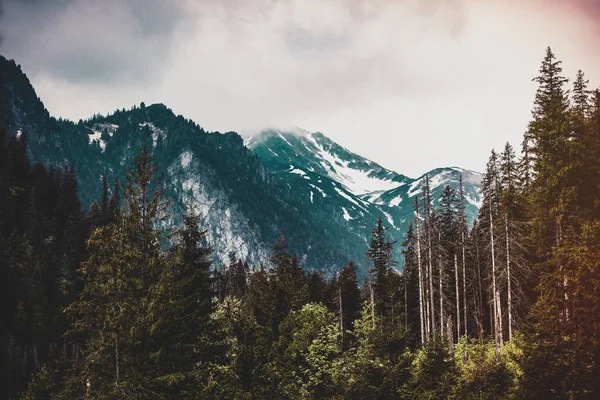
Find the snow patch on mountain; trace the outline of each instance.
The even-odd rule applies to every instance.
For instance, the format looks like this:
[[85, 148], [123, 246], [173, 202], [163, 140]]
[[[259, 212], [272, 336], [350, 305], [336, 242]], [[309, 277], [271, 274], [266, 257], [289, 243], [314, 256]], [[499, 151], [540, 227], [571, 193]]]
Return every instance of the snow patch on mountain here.
[[392, 207], [396, 207], [402, 202], [403, 198], [400, 194], [399, 196], [397, 196], [389, 202], [389, 206]]
[[294, 166], [291, 166], [291, 170], [288, 172], [302, 176], [304, 176], [307, 174], [304, 171], [298, 168], [294, 168]]
[[94, 142], [92, 141], [99, 140], [102, 134], [102, 132], [101, 131], [92, 130], [92, 133], [89, 134], [88, 139], [90, 144]]
[[394, 228], [396, 228], [395, 223], [394, 225], [393, 217], [388, 213], [384, 211], [382, 211], [390, 225]]
[[420, 179], [413, 182], [412, 182], [407, 193], [409, 197], [413, 197], [416, 195], [421, 193], [421, 185], [422, 183]]
[[152, 136], [153, 144], [153, 148], [155, 148], [157, 144], [158, 140], [159, 135], [160, 136], [164, 139], [165, 138], [164, 131], [159, 128], [158, 128], [151, 122], [144, 122], [139, 124], [140, 127], [144, 127], [147, 126], [150, 128]]
[[340, 196], [353, 203], [359, 207], [367, 211], [367, 210], [363, 204], [361, 204], [356, 200], [346, 193], [341, 189], [337, 187], [334, 187], [335, 190]]
[[469, 203], [480, 209], [482, 205], [482, 201], [481, 198], [475, 198], [468, 194], [465, 195], [465, 200]]
[[364, 171], [350, 167], [348, 161], [341, 159], [335, 155], [325, 150], [314, 137], [314, 134], [310, 133], [306, 136], [318, 150], [318, 154], [321, 160], [321, 165], [328, 171], [329, 177], [343, 185], [348, 190], [352, 193], [357, 196], [377, 191], [385, 191], [395, 188], [399, 186], [398, 182], [376, 178], [369, 176], [370, 171]]
[[343, 218], [347, 221], [349, 221], [353, 219], [350, 215], [345, 207], [342, 207], [343, 213]]
[[189, 151], [185, 151], [180, 155], [180, 159], [181, 167], [183, 168], [187, 168], [190, 164], [192, 160], [193, 156], [191, 152]]
[[429, 180], [430, 188], [433, 189], [438, 187], [443, 184], [448, 183], [451, 177], [451, 172], [449, 171], [442, 171], [441, 173], [431, 176]]
[[[327, 197], [327, 194], [319, 187], [311, 183], [310, 186], [311, 187], [318, 191], [324, 198]], [[319, 183], [321, 182], [320, 180]]]
[[179, 201], [175, 204], [191, 205], [203, 216], [203, 226], [208, 229], [208, 241], [213, 248], [213, 255], [217, 257], [217, 262], [224, 264], [229, 263], [229, 254], [233, 252], [239, 258], [255, 262], [269, 258], [269, 250], [265, 244], [261, 242], [259, 233], [251, 227], [247, 218], [235, 203], [231, 202], [225, 192], [219, 189], [215, 189], [214, 181], [215, 177], [214, 171], [200, 163], [193, 153], [188, 150], [182, 153], [167, 169], [167, 173], [173, 183], [172, 187]]
[[88, 140], [90, 144], [97, 141], [101, 148], [101, 151], [104, 152], [106, 147], [106, 142], [101, 138], [104, 131], [106, 131], [110, 138], [118, 128], [118, 125], [112, 124], [96, 124], [89, 128], [88, 129], [92, 132], [88, 134]]
[[283, 136], [285, 135], [282, 135], [280, 131], [276, 131], [276, 132], [281, 139], [291, 147], [293, 147], [291, 143]]
[[106, 131], [110, 138], [118, 128], [118, 125], [112, 124], [96, 124], [90, 128], [91, 133], [88, 134], [88, 138], [90, 145], [95, 141], [97, 141], [101, 148], [101, 151], [104, 152], [106, 148], [106, 142], [101, 138], [104, 131]]

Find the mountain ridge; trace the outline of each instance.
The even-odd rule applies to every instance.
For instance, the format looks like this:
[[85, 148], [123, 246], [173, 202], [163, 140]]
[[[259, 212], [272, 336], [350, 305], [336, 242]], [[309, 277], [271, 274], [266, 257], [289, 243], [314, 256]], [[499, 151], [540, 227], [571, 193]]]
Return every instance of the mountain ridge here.
[[[320, 132], [313, 133], [300, 129], [290, 132], [267, 130], [252, 138], [243, 138], [235, 132], [207, 132], [192, 120], [175, 114], [163, 103], [118, 110], [105, 116], [99, 115], [76, 122], [51, 117], [27, 77], [15, 62], [0, 58], [0, 95], [9, 101], [0, 103], [0, 116], [6, 116], [0, 123], [12, 134], [26, 134], [32, 160], [58, 166], [69, 164], [73, 166], [79, 179], [79, 194], [85, 209], [100, 196], [100, 175], [107, 174], [111, 180], [123, 178], [125, 168], [143, 145], [151, 149], [164, 173], [168, 197], [174, 202], [176, 210], [183, 211], [187, 203], [195, 204], [205, 217], [210, 239], [220, 264], [227, 264], [230, 253], [256, 264], [268, 260], [271, 245], [281, 230], [285, 232], [292, 251], [296, 252], [306, 268], [319, 270], [330, 275], [351, 258], [362, 266], [361, 275], [365, 274], [364, 257], [371, 228], [381, 215], [389, 226], [391, 239], [401, 242], [411, 217], [412, 210], [405, 197], [412, 195], [405, 190], [423, 177], [414, 179], [388, 169], [339, 145]], [[456, 171], [447, 168], [438, 170], [451, 182], [456, 176]]]

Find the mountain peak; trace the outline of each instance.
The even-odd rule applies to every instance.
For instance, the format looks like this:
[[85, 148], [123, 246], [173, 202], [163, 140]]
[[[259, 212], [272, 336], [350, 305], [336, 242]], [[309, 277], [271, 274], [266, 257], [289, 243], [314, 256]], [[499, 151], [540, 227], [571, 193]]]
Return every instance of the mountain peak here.
[[246, 142], [247, 146], [260, 156], [267, 165], [278, 169], [294, 167], [327, 177], [339, 183], [355, 196], [361, 196], [369, 193], [380, 192], [394, 188], [403, 182], [406, 177], [383, 167], [341, 146], [320, 132], [312, 133], [302, 129], [298, 129], [294, 132], [275, 130], [266, 130]]

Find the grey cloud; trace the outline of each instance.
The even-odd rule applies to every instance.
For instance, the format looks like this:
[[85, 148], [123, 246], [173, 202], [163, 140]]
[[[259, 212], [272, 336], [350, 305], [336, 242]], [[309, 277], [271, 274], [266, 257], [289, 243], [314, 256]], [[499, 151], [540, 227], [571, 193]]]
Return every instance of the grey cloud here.
[[167, 59], [172, 46], [173, 35], [185, 15], [181, 2], [152, 0], [142, 2], [130, 0], [103, 1], [97, 0], [29, 0], [25, 1], [5, 0], [0, 4], [4, 12], [0, 17], [0, 36], [4, 39], [0, 51], [7, 56], [14, 58], [33, 74], [40, 72], [67, 81], [83, 83], [128, 83], [143, 82], [154, 76]]
[[[97, 112], [105, 113], [140, 102], [162, 102], [210, 130], [234, 130], [250, 132], [268, 125], [298, 125], [311, 130], [321, 130], [340, 143], [401, 172], [417, 175], [436, 166], [457, 164], [470, 169], [483, 169], [490, 147], [502, 146], [508, 138], [517, 144], [527, 122], [535, 88], [530, 84], [546, 46], [550, 41], [561, 58], [586, 70], [592, 80], [598, 76], [596, 57], [589, 44], [593, 37], [583, 23], [578, 31], [581, 14], [592, 15], [600, 4], [597, 0], [573, 0], [570, 13], [563, 12], [564, 0], [283, 0], [29, 0], [1, 0], [0, 33], [4, 38], [0, 52], [21, 64], [52, 114], [77, 120]], [[398, 156], [416, 141], [430, 144], [430, 157]], [[383, 148], [375, 143], [390, 143]]]
[[[281, 9], [288, 19], [286, 24], [274, 33], [281, 36], [289, 52], [297, 57], [331, 57], [349, 48], [356, 38], [358, 30], [366, 21], [380, 18], [391, 3], [385, 0], [330, 0], [320, 3], [323, 10], [334, 7], [333, 13], [345, 10], [343, 19], [337, 20], [331, 15], [329, 21], [317, 12], [299, 23], [293, 16], [303, 1], [285, 0], [256, 0], [247, 2], [239, 0], [144, 0], [0, 0], [0, 37], [0, 51], [5, 55], [16, 59], [30, 74], [45, 73], [57, 79], [77, 83], [134, 85], [155, 82], [168, 62], [178, 34], [185, 25], [194, 32], [202, 28], [203, 20], [219, 18], [234, 32], [245, 24], [270, 24], [282, 15], [272, 15], [274, 9]], [[448, 5], [458, 3], [452, 0], [436, 0], [421, 8], [427, 13], [449, 10]], [[398, 3], [417, 4], [414, 0], [404, 0]], [[452, 16], [451, 29], [457, 23]], [[318, 21], [317, 27], [310, 22]]]

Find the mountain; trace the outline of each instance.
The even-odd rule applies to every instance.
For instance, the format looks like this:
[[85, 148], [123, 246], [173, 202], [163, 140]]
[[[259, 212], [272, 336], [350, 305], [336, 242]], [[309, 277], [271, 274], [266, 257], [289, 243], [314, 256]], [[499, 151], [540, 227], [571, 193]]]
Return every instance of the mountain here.
[[[413, 179], [389, 170], [342, 147], [322, 134], [298, 130], [287, 133], [269, 129], [245, 141], [236, 133], [207, 132], [194, 122], [174, 113], [162, 104], [135, 106], [128, 110], [123, 109], [106, 116], [97, 115], [77, 123], [52, 117], [39, 98], [27, 77], [16, 63], [0, 57], [0, 125], [15, 135], [25, 135], [31, 159], [57, 168], [70, 164], [79, 178], [78, 192], [85, 210], [100, 197], [102, 175], [121, 180], [132, 159], [144, 145], [151, 149], [164, 174], [167, 196], [172, 202], [169, 224], [179, 224], [178, 215], [191, 204], [204, 215], [217, 263], [227, 263], [232, 253], [253, 263], [268, 260], [271, 246], [281, 230], [285, 232], [291, 251], [296, 252], [306, 267], [330, 274], [351, 258], [363, 265], [371, 229], [379, 216], [384, 216], [390, 228], [389, 235], [400, 243], [413, 215], [412, 199], [419, 191], [423, 177]], [[477, 211], [480, 174], [455, 168], [441, 168], [429, 173], [436, 199], [446, 183], [456, 186], [461, 172], [471, 204], [468, 210], [471, 220]]]
[[387, 169], [341, 146], [319, 132], [313, 133], [297, 129], [292, 131], [268, 130], [246, 139], [245, 144], [260, 157], [268, 168], [282, 181], [289, 183], [298, 198], [304, 199], [310, 213], [326, 216], [331, 220], [345, 220], [349, 235], [357, 235], [357, 246], [361, 246], [370, 236], [370, 231], [377, 216], [382, 216], [389, 227], [388, 234], [400, 244], [414, 216], [414, 197], [420, 194], [426, 175], [429, 176], [433, 202], [436, 207], [446, 184], [457, 189], [462, 174], [468, 222], [473, 223], [480, 206], [480, 190], [482, 174], [456, 167], [437, 168], [417, 178], [411, 178]]

